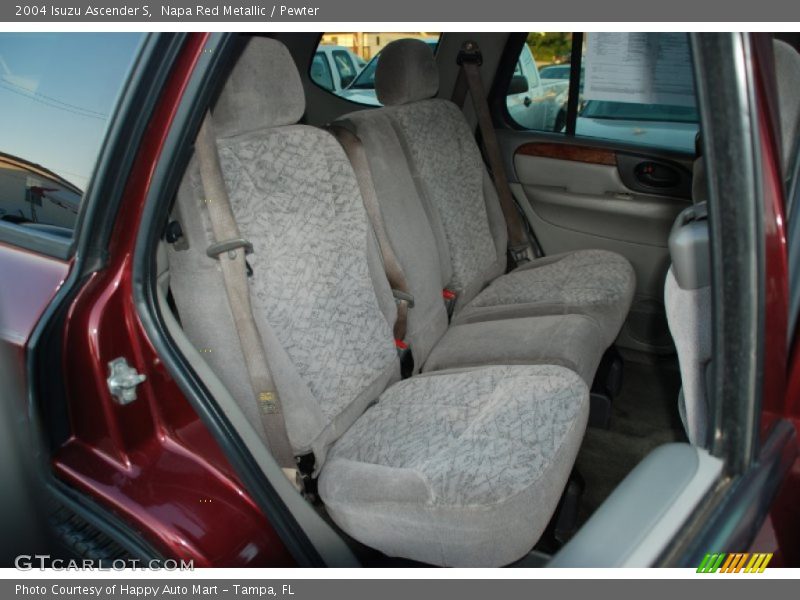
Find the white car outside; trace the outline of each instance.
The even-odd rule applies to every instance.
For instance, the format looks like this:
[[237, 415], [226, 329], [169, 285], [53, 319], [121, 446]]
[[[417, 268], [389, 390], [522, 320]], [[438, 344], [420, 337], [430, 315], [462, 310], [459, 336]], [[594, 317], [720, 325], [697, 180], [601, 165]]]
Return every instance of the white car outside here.
[[365, 61], [349, 49], [343, 46], [333, 45], [320, 45], [315, 52], [310, 71], [311, 80], [328, 91], [339, 94], [349, 85], [353, 82], [365, 66]]

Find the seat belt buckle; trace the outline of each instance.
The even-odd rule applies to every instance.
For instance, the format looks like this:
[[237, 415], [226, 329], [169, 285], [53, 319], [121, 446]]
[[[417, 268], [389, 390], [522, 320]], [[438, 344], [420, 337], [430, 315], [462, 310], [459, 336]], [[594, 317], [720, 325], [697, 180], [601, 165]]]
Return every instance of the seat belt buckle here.
[[413, 374], [414, 368], [414, 362], [413, 355], [409, 346], [404, 340], [395, 339], [395, 345], [400, 362], [401, 371], [401, 375], [404, 380]]
[[463, 66], [465, 64], [472, 64], [481, 67], [483, 60], [481, 50], [476, 42], [468, 40], [462, 46], [458, 53], [456, 62], [459, 66]]
[[530, 262], [534, 259], [533, 250], [531, 245], [522, 245], [514, 247], [509, 247], [509, 254], [517, 266], [524, 263]]
[[318, 490], [317, 481], [314, 477], [315, 463], [315, 457], [313, 452], [307, 454], [296, 456], [295, 459], [297, 465], [296, 474], [296, 485], [305, 499], [310, 502], [315, 502], [318, 496]]
[[457, 293], [450, 289], [446, 288], [442, 290], [442, 297], [444, 301], [447, 314], [448, 318], [448, 322], [452, 318], [457, 298]]

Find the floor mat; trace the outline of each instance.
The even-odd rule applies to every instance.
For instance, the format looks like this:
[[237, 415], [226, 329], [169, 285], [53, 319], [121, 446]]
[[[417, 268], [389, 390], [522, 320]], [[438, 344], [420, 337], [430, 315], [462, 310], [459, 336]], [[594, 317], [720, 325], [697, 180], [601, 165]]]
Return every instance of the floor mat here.
[[610, 425], [608, 429], [589, 428], [576, 462], [578, 473], [584, 478], [585, 486], [578, 514], [579, 526], [583, 524], [633, 468], [652, 450], [659, 445], [676, 441], [686, 441], [677, 407], [677, 398], [680, 387], [680, 372], [675, 358], [649, 359], [635, 356], [626, 358], [622, 390], [613, 403]]

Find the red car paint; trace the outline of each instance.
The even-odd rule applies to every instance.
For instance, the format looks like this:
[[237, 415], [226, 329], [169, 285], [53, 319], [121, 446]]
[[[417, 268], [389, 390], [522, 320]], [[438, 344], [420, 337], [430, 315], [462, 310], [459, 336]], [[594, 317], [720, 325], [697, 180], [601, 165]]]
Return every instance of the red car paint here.
[[[69, 271], [70, 263], [0, 243], [0, 344], [5, 352], [4, 356], [14, 357], [14, 368], [18, 374], [17, 381], [26, 382], [25, 349], [35, 326], [45, 309], [50, 303], [63, 283]], [[23, 400], [27, 395], [27, 390], [21, 390]], [[20, 405], [19, 410], [27, 412], [27, 407]]]
[[[762, 442], [777, 419], [789, 419], [794, 423], [796, 432], [800, 435], [800, 343], [797, 335], [788, 335], [789, 275], [786, 233], [784, 183], [780, 165], [780, 146], [777, 136], [781, 126], [776, 121], [775, 103], [770, 106], [769, 88], [763, 75], [769, 69], [764, 53], [764, 45], [755, 40], [753, 44], [759, 121], [761, 170], [765, 244], [764, 253], [765, 265], [764, 362], [761, 426]], [[798, 457], [784, 480], [768, 517], [753, 544], [754, 549], [777, 553], [773, 566], [800, 565], [800, 548], [796, 542], [800, 537], [800, 514], [797, 509], [800, 504], [800, 457]]]
[[[294, 563], [277, 534], [242, 486], [216, 442], [160, 362], [143, 331], [132, 299], [132, 259], [136, 236], [152, 175], [183, 92], [209, 35], [191, 34], [180, 54], [147, 129], [125, 189], [120, 210], [109, 247], [109, 260], [105, 269], [93, 275], [75, 299], [69, 311], [64, 340], [64, 374], [73, 436], [54, 453], [53, 466], [58, 476], [118, 514], [166, 557], [195, 561], [194, 566], [287, 566]], [[138, 400], [123, 407], [114, 401], [107, 388], [108, 362], [121, 355], [148, 379], [137, 388]]]
[[0, 243], [0, 280], [3, 284], [0, 288], [0, 340], [21, 352], [27, 343], [32, 332], [47, 305], [51, 302], [68, 274], [71, 263], [40, 255], [20, 248]]
[[764, 255], [765, 266], [764, 361], [761, 431], [762, 439], [776, 419], [786, 416], [787, 338], [789, 295], [788, 283], [789, 274], [785, 225], [785, 205], [783, 177], [781, 173], [778, 135], [780, 126], [776, 121], [768, 87], [764, 74], [766, 70], [764, 52], [760, 37], [753, 45], [759, 131], [759, 156], [761, 163], [761, 170], [764, 236], [765, 240]]

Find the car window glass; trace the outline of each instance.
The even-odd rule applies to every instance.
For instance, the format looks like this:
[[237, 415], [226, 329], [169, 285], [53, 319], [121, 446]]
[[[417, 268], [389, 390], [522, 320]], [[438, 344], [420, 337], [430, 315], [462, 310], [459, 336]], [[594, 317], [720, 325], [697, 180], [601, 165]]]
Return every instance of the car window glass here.
[[325, 53], [317, 52], [313, 57], [310, 69], [310, 77], [316, 84], [329, 91], [333, 91], [334, 87], [330, 66], [329, 65]]
[[582, 94], [576, 125], [576, 136], [600, 138], [694, 154], [695, 140], [699, 129], [688, 33], [587, 33], [584, 51], [582, 78]]
[[[424, 32], [338, 32], [323, 34], [309, 72], [312, 80], [326, 90], [352, 102], [372, 106], [380, 106], [375, 90], [375, 73], [381, 50], [388, 44], [395, 40], [408, 38], [417, 39], [429, 44], [434, 54], [440, 37], [440, 33]], [[339, 75], [339, 82], [323, 79], [319, 74], [323, 67], [315, 65], [316, 57], [326, 52], [330, 62], [325, 64], [328, 69], [335, 69]]]
[[[693, 155], [699, 126], [688, 37], [686, 33], [588, 33], [583, 37], [580, 81], [578, 96], [575, 136], [660, 148]], [[538, 87], [530, 83], [533, 78], [529, 72], [527, 91], [518, 78], [518, 66], [509, 88], [507, 103], [509, 116], [522, 128], [552, 132], [565, 133], [571, 66], [560, 62], [569, 61], [571, 49], [571, 35], [566, 33], [531, 33], [520, 55], [520, 63], [526, 56], [533, 56], [540, 83]]]
[[378, 62], [378, 58], [377, 56], [372, 60], [370, 61], [356, 78], [350, 87], [351, 89], [368, 90], [374, 90], [375, 84], [375, 73]]
[[72, 235], [82, 198], [89, 184], [115, 104], [141, 42], [142, 34], [59, 33], [27, 34], [5, 34], [0, 34], [0, 187], [0, 220], [32, 231], [37, 230], [68, 238]]
[[542, 131], [557, 132], [562, 131], [566, 122], [566, 110], [569, 88], [569, 68], [548, 78], [540, 77], [540, 69], [563, 63], [570, 56], [572, 33], [530, 33], [520, 53], [507, 94], [507, 107], [509, 115], [522, 128]]

